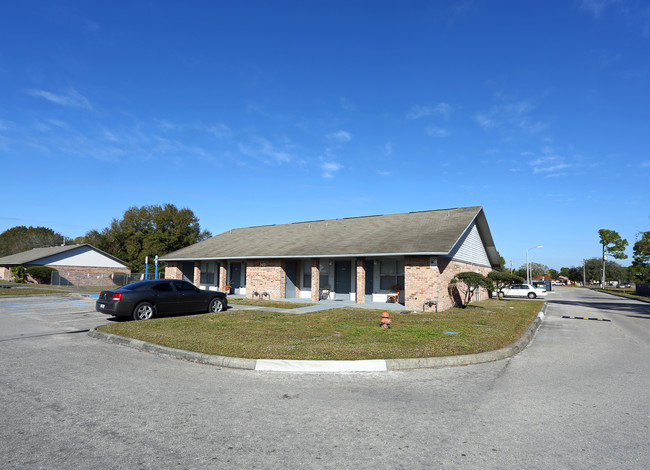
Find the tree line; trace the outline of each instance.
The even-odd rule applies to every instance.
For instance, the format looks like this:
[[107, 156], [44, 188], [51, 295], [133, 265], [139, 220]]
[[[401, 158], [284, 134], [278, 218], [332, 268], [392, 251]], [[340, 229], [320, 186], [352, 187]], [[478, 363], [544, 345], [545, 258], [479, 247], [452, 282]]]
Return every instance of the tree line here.
[[[533, 278], [548, 275], [551, 279], [566, 278], [573, 282], [582, 282], [599, 281], [604, 285], [607, 279], [620, 281], [645, 283], [650, 282], [650, 231], [642, 232], [637, 235], [637, 240], [633, 246], [633, 260], [631, 266], [625, 267], [608, 258], [627, 259], [628, 257], [625, 250], [628, 245], [628, 241], [620, 236], [615, 230], [605, 229], [600, 229], [598, 233], [600, 238], [599, 242], [602, 247], [602, 256], [584, 260], [581, 266], [563, 267], [558, 271], [538, 263], [529, 263]], [[512, 274], [522, 277], [526, 277], [526, 266], [522, 265], [518, 270], [512, 270]], [[506, 263], [502, 257], [502, 266]]]
[[[89, 244], [125, 262], [132, 272], [145, 272], [145, 256], [163, 255], [191, 245], [213, 236], [209, 231], [201, 229], [198, 219], [190, 209], [185, 208], [179, 209], [173, 204], [132, 207], [126, 210], [121, 218], [113, 218], [110, 225], [100, 230], [92, 229], [84, 235], [71, 240], [69, 238], [67, 244]], [[45, 227], [17, 226], [0, 233], [0, 257], [2, 257], [36, 248], [56, 246], [64, 244], [66, 239], [59, 233]]]

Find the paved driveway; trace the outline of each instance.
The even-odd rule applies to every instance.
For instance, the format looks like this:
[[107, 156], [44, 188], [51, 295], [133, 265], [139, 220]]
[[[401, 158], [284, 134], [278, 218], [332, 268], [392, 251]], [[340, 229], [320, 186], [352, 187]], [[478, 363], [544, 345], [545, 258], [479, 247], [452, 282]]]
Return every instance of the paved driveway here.
[[[92, 300], [64, 298], [0, 299], [0, 468], [158, 469], [259, 468], [340, 468], [577, 469], [650, 468], [648, 395], [650, 306], [568, 287], [552, 295], [546, 318], [531, 346], [513, 359], [467, 367], [363, 374], [284, 374], [225, 369], [168, 359], [95, 340], [82, 332], [107, 320], [94, 312]], [[607, 317], [611, 322], [563, 319], [564, 314]]]

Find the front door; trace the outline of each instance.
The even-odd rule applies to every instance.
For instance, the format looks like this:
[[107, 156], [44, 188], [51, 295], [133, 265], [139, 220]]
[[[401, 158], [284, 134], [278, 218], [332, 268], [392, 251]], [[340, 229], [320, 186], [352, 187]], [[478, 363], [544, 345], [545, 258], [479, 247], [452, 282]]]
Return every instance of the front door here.
[[230, 275], [229, 279], [231, 283], [231, 293], [239, 293], [239, 289], [241, 288], [241, 271], [242, 267], [240, 262], [231, 262], [230, 265]]
[[194, 263], [190, 262], [187, 262], [183, 263], [183, 280], [185, 280], [191, 283], [194, 283]]
[[335, 294], [335, 299], [343, 299], [348, 300], [350, 299], [351, 285], [351, 260], [337, 260], [335, 263], [335, 284], [334, 288]]
[[294, 260], [287, 260], [285, 270], [286, 274], [285, 289], [285, 298], [297, 298], [297, 291], [296, 287], [297, 283], [297, 262]]

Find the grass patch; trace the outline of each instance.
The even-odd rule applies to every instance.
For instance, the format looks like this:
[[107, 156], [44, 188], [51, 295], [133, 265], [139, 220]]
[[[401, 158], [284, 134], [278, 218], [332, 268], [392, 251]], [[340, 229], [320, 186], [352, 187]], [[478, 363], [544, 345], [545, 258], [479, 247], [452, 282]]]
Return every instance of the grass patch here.
[[232, 298], [228, 297], [228, 304], [246, 305], [250, 306], [267, 307], [285, 309], [291, 309], [309, 306], [315, 303], [289, 302], [285, 301], [269, 300], [256, 299], [240, 298]]
[[591, 287], [591, 286], [587, 287], [595, 291], [599, 291], [619, 296], [642, 301], [646, 302], [650, 302], [650, 298], [646, 296], [636, 295], [636, 288], [609, 288]]
[[101, 331], [183, 350], [234, 357], [265, 359], [348, 360], [431, 357], [478, 353], [498, 349], [511, 344], [520, 338], [535, 318], [542, 304], [536, 301], [522, 300], [488, 300], [475, 303], [465, 309], [452, 309], [439, 313], [415, 314], [392, 313], [392, 328], [387, 330], [379, 328], [381, 311], [356, 308], [340, 308], [298, 315], [293, 314], [252, 311], [229, 311], [220, 313], [163, 318], [140, 322], [123, 322], [102, 326]]
[[36, 295], [55, 294], [59, 294], [63, 293], [59, 290], [56, 290], [44, 288], [20, 287], [14, 287], [10, 288], [0, 288], [0, 296], [25, 296]]

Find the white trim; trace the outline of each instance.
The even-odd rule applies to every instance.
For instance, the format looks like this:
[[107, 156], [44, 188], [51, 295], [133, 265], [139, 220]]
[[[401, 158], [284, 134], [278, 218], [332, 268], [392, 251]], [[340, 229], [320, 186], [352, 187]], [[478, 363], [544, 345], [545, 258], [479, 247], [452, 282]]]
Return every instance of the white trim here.
[[349, 360], [345, 361], [325, 360], [280, 360], [258, 359], [255, 366], [255, 371], [292, 372], [383, 372], [388, 370], [386, 360]]

